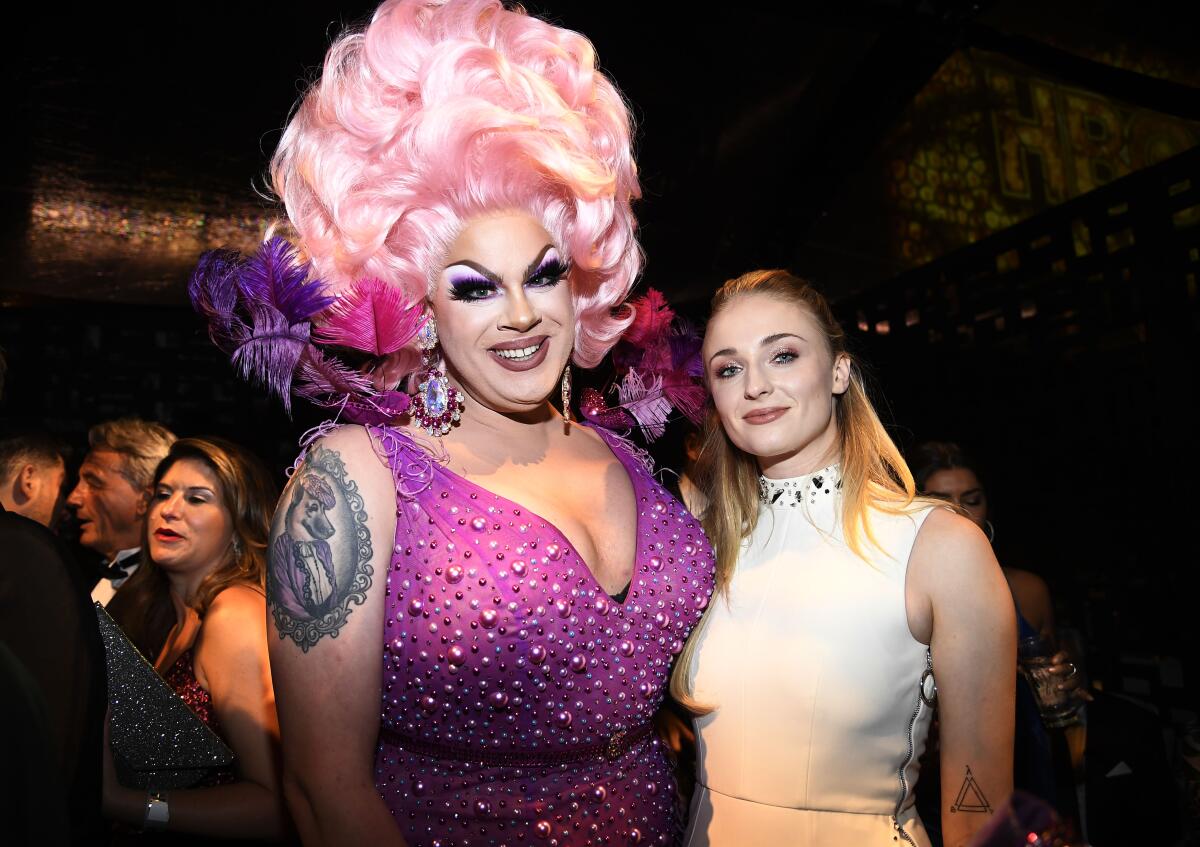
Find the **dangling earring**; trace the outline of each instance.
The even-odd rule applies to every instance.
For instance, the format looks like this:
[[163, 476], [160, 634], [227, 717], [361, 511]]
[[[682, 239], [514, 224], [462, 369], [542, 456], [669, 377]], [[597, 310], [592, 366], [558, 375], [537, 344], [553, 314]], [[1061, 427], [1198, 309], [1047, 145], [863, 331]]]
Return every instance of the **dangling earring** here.
[[240, 559], [242, 555], [242, 546], [238, 536], [234, 535], [232, 541], [232, 549], [235, 559]]
[[417, 347], [422, 351], [423, 369], [418, 375], [418, 389], [411, 397], [411, 415], [429, 435], [439, 437], [448, 433], [453, 422], [459, 422], [464, 406], [461, 392], [449, 385], [447, 377], [438, 369], [436, 348], [438, 343], [435, 320], [430, 314], [418, 332], [416, 339]]
[[994, 524], [989, 519], [985, 519], [985, 533], [990, 543], [994, 543], [995, 533]]
[[571, 380], [570, 365], [569, 362], [564, 370], [560, 386], [561, 392], [562, 410], [561, 412], [564, 423], [569, 423], [571, 419], [570, 403], [571, 399]]

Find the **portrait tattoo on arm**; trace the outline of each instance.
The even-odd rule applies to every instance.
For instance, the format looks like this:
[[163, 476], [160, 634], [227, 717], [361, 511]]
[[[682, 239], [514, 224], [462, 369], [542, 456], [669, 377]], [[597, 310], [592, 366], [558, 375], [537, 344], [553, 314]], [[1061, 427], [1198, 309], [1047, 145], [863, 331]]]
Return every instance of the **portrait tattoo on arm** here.
[[351, 604], [360, 605], [365, 601], [373, 572], [370, 562], [372, 550], [363, 500], [354, 481], [347, 477], [347, 470], [338, 452], [316, 445], [286, 488], [273, 522], [268, 575], [268, 601], [280, 639], [290, 637], [305, 653], [326, 634], [335, 639], [351, 613]]
[[967, 766], [964, 781], [958, 792], [956, 800], [950, 807], [950, 812], [975, 812], [991, 814], [993, 810], [983, 793], [982, 789], [976, 780], [969, 766]]

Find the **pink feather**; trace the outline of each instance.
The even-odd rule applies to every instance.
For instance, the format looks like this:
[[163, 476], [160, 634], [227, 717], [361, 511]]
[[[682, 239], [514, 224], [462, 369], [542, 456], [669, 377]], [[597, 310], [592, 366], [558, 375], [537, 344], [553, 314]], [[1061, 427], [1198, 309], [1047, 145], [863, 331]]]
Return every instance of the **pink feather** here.
[[643, 346], [652, 340], [665, 335], [675, 315], [662, 294], [657, 289], [649, 288], [645, 295], [632, 302], [635, 313], [634, 319], [623, 335], [623, 340], [636, 346]]
[[704, 386], [684, 374], [674, 372], [665, 376], [663, 380], [663, 392], [674, 407], [694, 424], [698, 426], [703, 425], [708, 394]]
[[423, 311], [418, 302], [407, 302], [403, 291], [378, 279], [365, 279], [357, 282], [321, 314], [323, 325], [315, 330], [314, 337], [319, 342], [339, 345], [365, 351], [377, 356], [389, 355], [408, 345], [414, 338], [424, 322]]

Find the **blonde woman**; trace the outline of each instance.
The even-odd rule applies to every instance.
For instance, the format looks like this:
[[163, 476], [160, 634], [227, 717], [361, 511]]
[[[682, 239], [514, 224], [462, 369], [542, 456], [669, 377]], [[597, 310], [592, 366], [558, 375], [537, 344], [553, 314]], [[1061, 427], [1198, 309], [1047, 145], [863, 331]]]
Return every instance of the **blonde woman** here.
[[940, 709], [943, 830], [947, 847], [967, 844], [1011, 791], [1015, 624], [1005, 582], [984, 535], [969, 520], [914, 495], [913, 478], [866, 397], [859, 367], [846, 350], [844, 335], [819, 292], [785, 271], [757, 271], [727, 282], [716, 294], [702, 353], [715, 408], [699, 458], [698, 481], [710, 504], [702, 520], [717, 556], [719, 593], [675, 668], [673, 693], [697, 712], [698, 782], [685, 844], [690, 847], [761, 844], [929, 845], [929, 839], [913, 805], [917, 770], [936, 701]]

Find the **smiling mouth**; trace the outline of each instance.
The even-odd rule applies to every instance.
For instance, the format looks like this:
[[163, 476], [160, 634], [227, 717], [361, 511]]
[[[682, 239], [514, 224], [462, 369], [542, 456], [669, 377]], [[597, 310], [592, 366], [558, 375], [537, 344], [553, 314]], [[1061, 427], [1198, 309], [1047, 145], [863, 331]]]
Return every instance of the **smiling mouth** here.
[[746, 414], [742, 418], [748, 423], [758, 425], [773, 422], [783, 415], [788, 410], [783, 407], [778, 407], [767, 409], [760, 409]]
[[547, 335], [517, 339], [496, 344], [488, 350], [501, 366], [510, 371], [527, 371], [537, 367], [545, 360], [549, 347]]
[[508, 349], [492, 348], [495, 353], [503, 358], [514, 361], [526, 360], [532, 358], [539, 350], [545, 342], [544, 340], [540, 342], [529, 346], [513, 349]]

